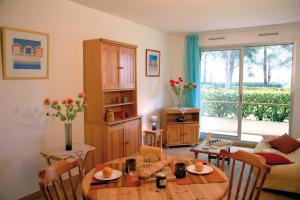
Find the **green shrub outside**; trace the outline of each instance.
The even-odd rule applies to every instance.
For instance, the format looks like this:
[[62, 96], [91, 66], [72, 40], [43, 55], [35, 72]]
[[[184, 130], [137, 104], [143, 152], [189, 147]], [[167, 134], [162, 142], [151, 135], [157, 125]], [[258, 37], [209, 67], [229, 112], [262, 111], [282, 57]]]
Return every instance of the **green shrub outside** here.
[[[289, 115], [290, 89], [283, 88], [257, 87], [243, 87], [243, 118], [254, 118], [258, 120], [276, 121], [281, 122], [288, 119]], [[201, 90], [202, 112], [204, 116], [216, 117], [229, 118], [237, 118], [239, 102], [238, 87], [233, 87], [229, 89], [221, 88], [214, 88], [210, 86], [206, 87], [207, 86], [202, 85]]]

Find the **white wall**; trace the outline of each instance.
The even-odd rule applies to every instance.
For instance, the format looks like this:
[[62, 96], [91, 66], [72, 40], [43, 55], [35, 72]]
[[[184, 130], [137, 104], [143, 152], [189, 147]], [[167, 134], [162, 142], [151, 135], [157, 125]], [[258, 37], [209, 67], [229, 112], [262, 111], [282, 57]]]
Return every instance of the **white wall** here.
[[[135, 23], [85, 7], [70, 1], [64, 0], [0, 0], [0, 26], [6, 26], [48, 33], [50, 34], [50, 72], [48, 80], [2, 80], [2, 74], [0, 80], [0, 89], [1, 93], [0, 108], [1, 112], [0, 119], [0, 199], [10, 200], [22, 197], [38, 190], [38, 173], [47, 163], [38, 155], [41, 149], [58, 146], [64, 144], [64, 132], [63, 125], [58, 119], [52, 120], [46, 119], [42, 101], [46, 97], [62, 99], [68, 96], [75, 97], [77, 93], [83, 90], [83, 70], [82, 41], [87, 39], [102, 38], [138, 45], [137, 58], [138, 112], [144, 116], [143, 125], [147, 125], [146, 120], [149, 114], [169, 103], [164, 95], [169, 77], [170, 60], [169, 49], [170, 39], [169, 35]], [[145, 78], [145, 48], [161, 50], [161, 76], [157, 78]], [[83, 143], [84, 134], [83, 130], [83, 113], [73, 122], [73, 141]]]
[[[200, 33], [200, 46], [204, 48], [220, 47], [227, 46], [234, 46], [252, 44], [276, 44], [294, 42], [294, 60], [292, 84], [292, 88], [294, 92], [293, 112], [292, 129], [292, 135], [296, 137], [300, 137], [300, 83], [300, 60], [299, 62], [300, 54], [300, 23], [296, 24], [288, 24], [275, 26], [252, 28], [235, 30], [219, 31], [212, 32]], [[177, 35], [172, 37], [172, 59], [171, 63], [173, 67], [173, 71], [172, 72], [173, 76], [183, 73], [184, 56], [184, 35]], [[280, 35], [266, 36], [262, 37], [257, 34], [264, 33], [272, 33], [277, 31]], [[225, 39], [219, 40], [209, 40], [209, 38], [216, 38], [219, 37], [225, 37]]]

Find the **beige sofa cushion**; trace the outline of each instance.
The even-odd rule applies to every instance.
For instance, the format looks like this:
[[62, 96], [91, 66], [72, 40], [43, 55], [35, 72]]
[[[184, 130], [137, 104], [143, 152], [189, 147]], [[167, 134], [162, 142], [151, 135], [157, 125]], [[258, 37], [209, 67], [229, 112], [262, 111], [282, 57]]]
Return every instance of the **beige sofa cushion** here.
[[[265, 182], [263, 187], [265, 188], [285, 191], [289, 192], [300, 193], [300, 148], [293, 152], [288, 154], [285, 154], [273, 148], [263, 140], [255, 147], [255, 152], [270, 152], [278, 154], [285, 157], [291, 161], [296, 162], [292, 164], [282, 165], [277, 165], [271, 166], [271, 171], [268, 175]], [[296, 139], [300, 141], [300, 138]]]

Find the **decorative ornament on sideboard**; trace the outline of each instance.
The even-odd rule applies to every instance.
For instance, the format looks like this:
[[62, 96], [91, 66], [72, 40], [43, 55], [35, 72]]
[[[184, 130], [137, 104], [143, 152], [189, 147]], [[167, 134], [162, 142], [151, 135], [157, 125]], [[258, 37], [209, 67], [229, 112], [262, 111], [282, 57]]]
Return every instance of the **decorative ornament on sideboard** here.
[[[197, 86], [196, 84], [191, 82], [185, 83], [182, 77], [178, 77], [178, 80], [173, 80], [172, 78], [169, 82], [171, 90], [173, 91], [176, 96], [178, 100], [178, 102], [177, 106], [181, 113], [184, 114], [186, 110], [186, 108], [182, 107], [182, 102], [184, 95], [190, 92], [194, 89], [198, 87]], [[185, 119], [181, 119], [179, 120], [183, 120]]]
[[[65, 147], [67, 151], [73, 150], [72, 149], [72, 122], [76, 117], [78, 112], [83, 112], [86, 105], [84, 99], [85, 94], [84, 93], [80, 93], [78, 94], [78, 98], [75, 102], [72, 98], [68, 98], [64, 99], [60, 104], [57, 100], [51, 100], [47, 97], [44, 101], [44, 105], [54, 110], [54, 112], [50, 113], [51, 112], [47, 112], [47, 116], [53, 116], [58, 118], [64, 123], [65, 131]], [[64, 107], [64, 112], [63, 110]]]

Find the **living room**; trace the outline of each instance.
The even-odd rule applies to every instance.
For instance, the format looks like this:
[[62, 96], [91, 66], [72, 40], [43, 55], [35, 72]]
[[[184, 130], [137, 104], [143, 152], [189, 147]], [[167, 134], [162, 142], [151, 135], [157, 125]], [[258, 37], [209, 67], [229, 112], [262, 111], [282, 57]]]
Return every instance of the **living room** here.
[[[239, 54], [238, 60], [242, 60], [244, 48], [250, 46], [293, 44], [293, 48], [289, 74], [292, 79], [288, 80], [291, 98], [288, 104], [290, 110], [288, 118], [283, 121], [286, 125], [282, 134], [287, 133], [294, 138], [300, 138], [300, 114], [298, 106], [300, 99], [300, 72], [299, 53], [300, 29], [299, 1], [281, 0], [247, 1], [243, 2], [235, 1], [222, 2], [218, 1], [191, 1], [182, 6], [180, 2], [162, 1], [147, 2], [131, 1], [118, 2], [66, 0], [0, 0], [0, 26], [48, 34], [48, 72], [45, 79], [21, 78], [4, 79], [2, 75], [0, 83], [0, 87], [3, 94], [1, 102], [1, 141], [0, 176], [2, 180], [0, 188], [0, 199], [18, 199], [39, 192], [38, 173], [48, 165], [40, 155], [41, 150], [65, 145], [64, 125], [57, 119], [46, 116], [47, 111], [43, 104], [44, 98], [57, 99], [62, 99], [67, 97], [76, 98], [77, 94], [84, 91], [84, 68], [83, 41], [95, 39], [105, 39], [137, 46], [136, 51], [136, 105], [137, 115], [141, 116], [141, 130], [151, 129], [151, 116], [158, 116], [159, 120], [158, 127], [162, 128], [161, 113], [163, 108], [177, 106], [177, 99], [169, 85], [170, 79], [181, 77], [188, 82], [194, 80], [187, 80], [185, 70], [185, 44], [186, 36], [190, 34], [198, 36], [200, 49], [204, 52], [239, 49]], [[230, 128], [236, 130], [235, 135], [225, 135], [223, 129], [212, 130], [208, 126], [206, 131], [201, 128], [209, 123], [202, 124], [201, 119], [206, 116], [200, 116], [200, 130], [204, 134], [198, 135], [203, 139], [208, 131], [223, 133], [212, 135], [222, 139], [233, 140], [245, 146], [253, 148], [259, 141], [242, 140], [243, 134], [243, 119], [234, 118], [235, 122]], [[146, 49], [160, 51], [159, 75], [153, 76], [146, 76]], [[72, 137], [73, 143], [85, 144], [85, 121], [83, 113], [78, 113], [72, 124], [73, 128]], [[196, 21], [192, 19], [196, 10], [203, 14], [199, 16], [195, 14]], [[173, 150], [180, 152], [180, 148], [171, 147], [165, 151]], [[283, 194], [283, 198], [292, 199], [296, 197]], [[272, 128], [264, 134], [270, 134], [278, 128]], [[217, 122], [211, 122], [221, 128], [225, 127]], [[1, 65], [2, 74], [5, 74], [2, 60]], [[202, 84], [198, 83], [196, 89], [202, 89]], [[298, 183], [298, 194], [300, 189], [300, 177]], [[240, 78], [234, 81], [243, 84]], [[241, 73], [233, 76], [241, 77]], [[184, 148], [191, 149], [192, 145]], [[217, 75], [213, 80], [218, 79]], [[3, 50], [1, 56], [3, 60]]]

